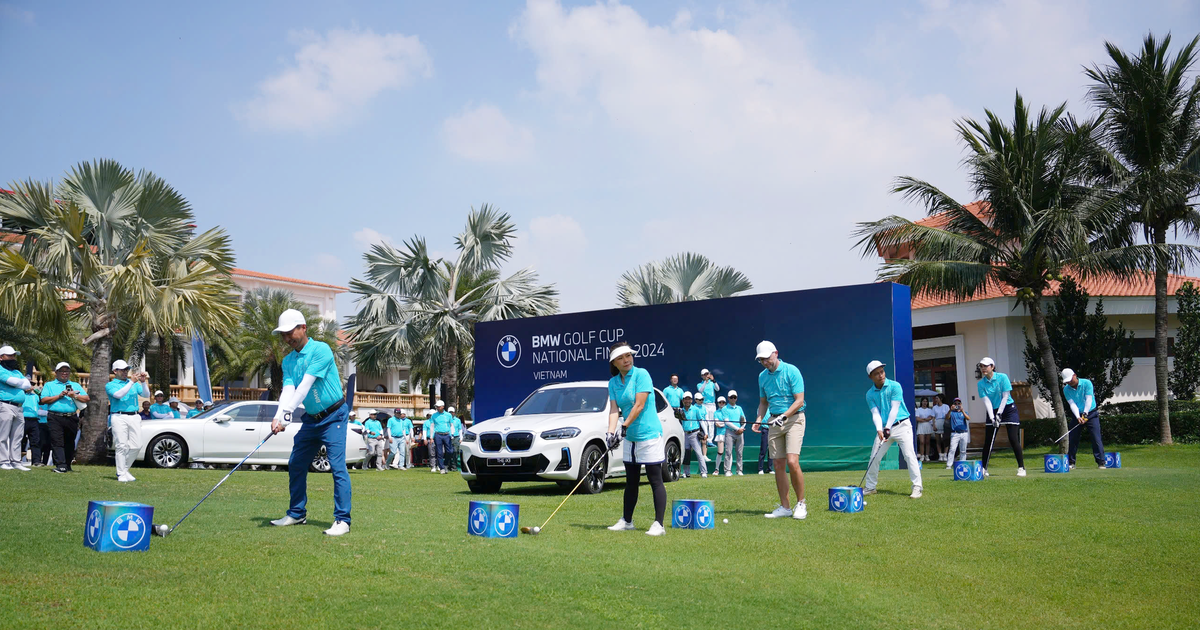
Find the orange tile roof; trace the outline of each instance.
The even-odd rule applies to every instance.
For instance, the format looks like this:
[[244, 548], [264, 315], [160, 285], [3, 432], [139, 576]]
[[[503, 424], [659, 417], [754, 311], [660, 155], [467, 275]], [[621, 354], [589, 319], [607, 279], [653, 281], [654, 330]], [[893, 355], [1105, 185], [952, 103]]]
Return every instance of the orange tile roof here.
[[[914, 222], [917, 224], [929, 227], [940, 228], [945, 227], [949, 221], [946, 213], [939, 213]], [[977, 201], [965, 205], [964, 207], [975, 216], [986, 222], [988, 220], [986, 216], [988, 205], [986, 201]]]
[[10, 232], [0, 232], [0, 242], [23, 244], [24, 239], [24, 235]]
[[[1112, 276], [1094, 278], [1078, 283], [1092, 297], [1151, 297], [1155, 295], [1153, 274], [1136, 274], [1125, 278], [1119, 278]], [[993, 282], [969, 300], [961, 300], [948, 296], [937, 296], [926, 293], [914, 295], [912, 299], [912, 309], [916, 309], [960, 303], [979, 301], [1003, 297], [1015, 297], [1015, 291], [1012, 287], [999, 285]], [[1168, 295], [1173, 295], [1186, 282], [1190, 281], [1200, 287], [1200, 278], [1168, 274]], [[1058, 295], [1059, 282], [1052, 282], [1046, 296]]]
[[332, 289], [336, 289], [338, 293], [350, 291], [346, 287], [293, 278], [236, 268], [232, 270], [232, 275], [237, 276], [284, 282], [295, 283]]

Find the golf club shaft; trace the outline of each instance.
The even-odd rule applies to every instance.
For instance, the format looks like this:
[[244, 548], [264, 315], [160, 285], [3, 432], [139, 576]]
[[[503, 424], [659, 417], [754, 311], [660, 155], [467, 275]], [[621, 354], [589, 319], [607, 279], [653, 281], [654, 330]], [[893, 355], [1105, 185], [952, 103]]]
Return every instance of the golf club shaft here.
[[866, 477], [874, 463], [875, 457], [880, 446], [888, 441], [885, 439], [876, 444], [868, 463], [868, 466], [861, 481], [860, 482], [859, 487], [862, 487], [865, 482]]
[[263, 445], [274, 433], [267, 434], [250, 453], [249, 453], [232, 469], [187, 513], [170, 529], [168, 533], [176, 528], [192, 513], [221, 485]]
[[1072, 432], [1077, 428], [1083, 424], [1076, 421], [1075, 426], [1072, 427], [1065, 433], [1059, 438], [1055, 440], [1056, 444], [1068, 436]]
[[607, 460], [607, 454], [612, 451], [608, 451], [595, 463], [591, 467], [586, 474], [582, 476], [575, 486], [554, 511], [539, 528], [539, 531], [545, 527], [548, 523], [574, 493], [582, 484], [594, 471], [599, 464]]

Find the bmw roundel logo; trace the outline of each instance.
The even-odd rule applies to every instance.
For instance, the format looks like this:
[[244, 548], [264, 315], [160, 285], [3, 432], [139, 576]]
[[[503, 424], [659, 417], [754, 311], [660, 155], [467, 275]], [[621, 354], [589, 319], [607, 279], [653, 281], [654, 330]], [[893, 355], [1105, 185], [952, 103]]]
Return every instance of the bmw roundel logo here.
[[1058, 470], [1059, 466], [1059, 460], [1056, 458], [1050, 458], [1047, 462], [1047, 466], [1049, 470], [1054, 471]]
[[831, 496], [831, 502], [835, 510], [841, 510], [845, 509], [846, 505], [845, 496], [841, 492], [837, 492]]
[[137, 546], [146, 535], [147, 527], [143, 519], [135, 513], [129, 512], [120, 515], [115, 519], [110, 529], [111, 540], [119, 548], [128, 549]]
[[521, 347], [519, 342], [515, 336], [511, 335], [507, 335], [500, 340], [497, 349], [497, 357], [499, 362], [502, 367], [509, 368], [515, 367], [519, 361], [521, 354]]
[[102, 518], [99, 510], [92, 510], [89, 515], [87, 522], [86, 531], [87, 541], [89, 545], [95, 545], [99, 540], [102, 527]]
[[680, 503], [675, 510], [674, 517], [677, 527], [687, 527], [691, 521], [691, 513], [689, 507], [685, 504]]
[[861, 494], [855, 491], [852, 496], [852, 510], [858, 511], [862, 506], [863, 498]]
[[489, 519], [487, 512], [483, 508], [477, 507], [471, 513], [469, 525], [472, 533], [476, 535], [482, 535], [485, 531], [487, 527]]

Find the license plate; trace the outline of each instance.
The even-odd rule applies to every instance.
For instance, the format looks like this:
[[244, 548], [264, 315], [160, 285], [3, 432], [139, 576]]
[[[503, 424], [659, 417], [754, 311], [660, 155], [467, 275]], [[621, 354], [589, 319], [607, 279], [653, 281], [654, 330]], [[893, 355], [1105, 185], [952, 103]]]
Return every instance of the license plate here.
[[488, 467], [506, 467], [521, 466], [521, 458], [517, 457], [513, 458], [509, 458], [488, 458]]

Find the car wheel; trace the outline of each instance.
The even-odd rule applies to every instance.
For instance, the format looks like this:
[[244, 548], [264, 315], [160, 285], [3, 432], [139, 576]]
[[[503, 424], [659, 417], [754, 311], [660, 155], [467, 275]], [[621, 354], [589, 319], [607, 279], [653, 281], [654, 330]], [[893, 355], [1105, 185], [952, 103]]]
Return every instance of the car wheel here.
[[471, 492], [475, 494], [493, 494], [499, 492], [502, 485], [502, 481], [493, 479], [480, 479], [467, 480], [468, 487]]
[[188, 448], [183, 439], [173, 434], [165, 434], [155, 437], [147, 449], [146, 461], [156, 468], [174, 469], [185, 466], [188, 460]]
[[[605, 478], [607, 470], [607, 464], [595, 466], [600, 459], [608, 458], [606, 452], [596, 444], [589, 444], [584, 450], [580, 460], [580, 476], [577, 480], [577, 484], [586, 474], [587, 478], [580, 484], [578, 492], [586, 494], [597, 494], [603, 491], [605, 484]], [[588, 473], [593, 467], [597, 468], [589, 474]]]
[[665, 464], [662, 470], [663, 483], [670, 483], [678, 480], [681, 472], [682, 458], [681, 450], [679, 444], [674, 440], [667, 442]]
[[331, 465], [328, 458], [326, 447], [322, 446], [310, 465], [310, 472], [327, 473], [331, 471]]

